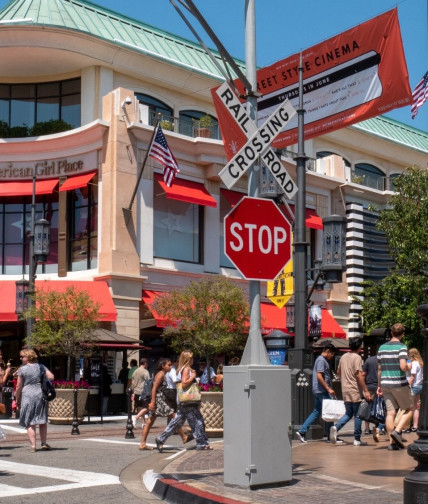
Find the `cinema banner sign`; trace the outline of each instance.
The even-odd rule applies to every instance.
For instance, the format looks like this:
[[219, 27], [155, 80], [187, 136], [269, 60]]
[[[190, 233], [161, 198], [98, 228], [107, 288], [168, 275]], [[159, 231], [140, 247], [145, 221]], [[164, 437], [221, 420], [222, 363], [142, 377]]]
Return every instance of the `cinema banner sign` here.
[[[302, 51], [303, 69], [303, 104], [305, 111], [305, 139], [309, 139], [382, 114], [411, 103], [411, 94], [398, 19], [398, 12], [395, 8], [310, 48]], [[258, 102], [258, 125], [264, 123], [281, 102], [288, 99], [294, 107], [298, 108], [299, 53], [271, 65], [257, 72], [257, 88], [262, 95]], [[236, 127], [230, 120], [230, 114], [221, 103], [213, 88], [212, 93], [216, 109], [228, 159], [231, 159], [246, 142], [241, 129]], [[286, 124], [281, 132], [272, 143], [272, 147], [281, 148], [294, 144], [298, 141], [297, 115]], [[241, 94], [245, 94], [241, 82], [236, 80], [235, 84]]]

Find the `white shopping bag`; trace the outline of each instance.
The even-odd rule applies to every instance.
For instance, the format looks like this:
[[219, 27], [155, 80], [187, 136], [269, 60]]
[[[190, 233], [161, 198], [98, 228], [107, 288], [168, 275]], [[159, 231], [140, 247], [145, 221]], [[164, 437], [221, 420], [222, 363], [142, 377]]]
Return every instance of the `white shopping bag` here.
[[322, 406], [322, 420], [329, 422], [334, 422], [341, 418], [345, 414], [346, 410], [345, 408], [344, 401], [340, 400], [332, 399], [323, 399]]

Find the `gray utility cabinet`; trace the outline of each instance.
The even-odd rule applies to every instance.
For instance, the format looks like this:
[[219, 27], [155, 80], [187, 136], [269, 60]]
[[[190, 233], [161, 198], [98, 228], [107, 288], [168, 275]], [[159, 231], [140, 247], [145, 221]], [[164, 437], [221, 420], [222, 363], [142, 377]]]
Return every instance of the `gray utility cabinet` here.
[[245, 365], [224, 367], [224, 484], [252, 487], [290, 482], [292, 478], [291, 441], [289, 434], [289, 427], [291, 423], [291, 374], [288, 366]]

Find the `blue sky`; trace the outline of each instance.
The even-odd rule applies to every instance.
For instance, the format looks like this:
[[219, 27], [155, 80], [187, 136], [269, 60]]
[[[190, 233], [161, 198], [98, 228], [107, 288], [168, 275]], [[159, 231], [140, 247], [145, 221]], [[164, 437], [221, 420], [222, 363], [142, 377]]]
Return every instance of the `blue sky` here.
[[[287, 0], [256, 0], [256, 8], [257, 66], [266, 66], [352, 27], [397, 6], [411, 89], [412, 91], [428, 68], [427, 43], [427, 0], [403, 0], [397, 4], [387, 0], [360, 0], [353, 2], [338, 0], [300, 0], [300, 2], [291, 2]], [[231, 55], [245, 60], [244, 20], [245, 0], [193, 0], [196, 5]], [[193, 39], [191, 32], [179, 16], [169, 0], [96, 0], [95, 3], [186, 38]], [[409, 106], [394, 110], [387, 116], [428, 132], [428, 100], [420, 110], [416, 119], [412, 120]], [[7, 0], [0, 0], [0, 8], [7, 4]]]

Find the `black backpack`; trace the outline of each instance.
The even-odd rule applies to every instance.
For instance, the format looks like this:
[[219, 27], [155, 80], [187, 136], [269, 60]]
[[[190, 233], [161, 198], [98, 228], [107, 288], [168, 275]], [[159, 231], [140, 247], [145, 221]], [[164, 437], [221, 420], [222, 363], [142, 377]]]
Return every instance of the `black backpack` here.
[[144, 383], [143, 389], [140, 397], [140, 401], [151, 402], [152, 394], [152, 390], [153, 386], [154, 378], [148, 378]]

